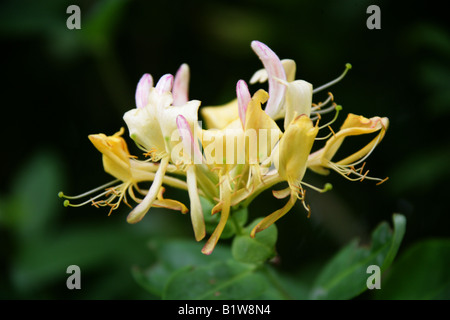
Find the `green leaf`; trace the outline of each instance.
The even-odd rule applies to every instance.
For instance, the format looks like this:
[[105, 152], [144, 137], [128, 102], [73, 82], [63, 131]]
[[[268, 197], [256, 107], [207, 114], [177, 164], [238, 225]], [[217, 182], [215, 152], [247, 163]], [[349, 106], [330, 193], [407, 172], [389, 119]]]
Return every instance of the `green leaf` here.
[[262, 231], [257, 233], [254, 238], [250, 238], [250, 231], [263, 219], [257, 219], [251, 223], [247, 228], [246, 226], [244, 233], [235, 237], [232, 243], [232, 257], [238, 261], [249, 263], [258, 263], [263, 262], [275, 256], [275, 246], [278, 233], [275, 224]]
[[254, 266], [247, 264], [237, 262], [232, 260], [215, 262], [204, 266], [186, 268], [174, 274], [168, 283], [163, 294], [163, 299], [174, 300], [206, 300], [253, 299], [260, 295], [266, 288], [266, 281], [262, 275], [258, 273], [254, 273]]
[[439, 299], [450, 300], [450, 274], [449, 270], [450, 262], [450, 239], [429, 239], [422, 242], [416, 243], [407, 249], [399, 258], [389, 271], [386, 277], [383, 281], [381, 289], [375, 292], [375, 298], [380, 299], [423, 300], [430, 299], [435, 300]]
[[51, 235], [47, 237], [36, 238], [18, 251], [12, 262], [11, 280], [15, 288], [20, 292], [34, 292], [47, 285], [55, 283], [65, 284], [66, 272], [67, 267], [73, 264], [78, 265], [82, 271], [103, 267], [107, 269], [110, 263], [114, 265], [104, 272], [109, 271], [128, 259], [136, 259], [140, 250], [136, 246], [137, 238], [123, 232], [123, 228], [114, 229], [106, 225], [102, 227], [90, 227], [66, 229], [63, 233]]
[[[230, 238], [239, 232], [239, 231], [247, 221], [248, 216], [248, 212], [247, 208], [240, 208], [236, 210], [231, 210], [231, 214], [225, 227], [221, 235], [220, 239], [226, 239]], [[207, 205], [210, 203], [206, 200], [202, 201], [202, 205], [204, 213], [206, 231], [209, 235], [213, 233], [216, 227], [219, 222], [221, 213], [211, 214], [212, 205]]]
[[310, 299], [351, 299], [367, 289], [366, 281], [369, 276], [367, 272], [367, 268], [372, 265], [377, 265], [383, 271], [390, 266], [397, 252], [403, 238], [406, 226], [406, 220], [404, 216], [398, 214], [394, 214], [393, 219], [394, 229], [393, 233], [386, 222], [381, 223], [372, 233], [372, 244], [370, 248], [360, 247], [357, 241], [353, 241], [334, 256], [326, 266], [322, 270], [316, 280], [311, 290], [310, 295]]
[[31, 239], [39, 234], [40, 235], [47, 233], [51, 224], [58, 213], [61, 209], [61, 202], [56, 195], [63, 182], [62, 165], [60, 159], [51, 151], [45, 150], [35, 154], [24, 165], [15, 177], [12, 186], [11, 195], [6, 199], [6, 203], [0, 212], [0, 221], [4, 224], [16, 231], [19, 236], [24, 239]]
[[139, 285], [149, 292], [157, 296], [161, 297], [165, 288], [166, 284], [175, 272], [196, 266], [201, 266], [206, 265], [212, 262], [226, 260], [230, 258], [229, 250], [218, 245], [209, 257], [201, 253], [203, 243], [198, 243], [190, 239], [161, 239], [159, 240], [154, 240], [150, 242], [150, 248], [156, 257], [156, 262], [148, 267], [144, 268], [135, 266], [132, 270], [132, 274]]

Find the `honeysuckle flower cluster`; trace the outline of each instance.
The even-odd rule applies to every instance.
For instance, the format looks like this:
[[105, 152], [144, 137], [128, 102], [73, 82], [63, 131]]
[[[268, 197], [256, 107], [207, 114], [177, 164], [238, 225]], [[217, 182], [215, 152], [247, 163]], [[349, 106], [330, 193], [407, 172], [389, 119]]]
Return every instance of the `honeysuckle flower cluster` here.
[[[236, 85], [236, 99], [224, 105], [200, 107], [200, 100], [189, 100], [188, 90], [190, 77], [188, 64], [183, 64], [174, 76], [170, 74], [163, 75], [155, 84], [151, 74], [144, 74], [138, 83], [135, 96], [136, 107], [125, 113], [123, 118], [127, 126], [130, 137], [143, 153], [141, 157], [131, 155], [123, 136], [124, 128], [113, 135], [93, 134], [88, 137], [102, 155], [104, 170], [113, 176], [115, 180], [83, 194], [73, 197], [60, 193], [65, 205], [75, 207], [87, 204], [110, 207], [110, 213], [123, 202], [132, 208], [127, 217], [128, 223], [136, 223], [143, 219], [152, 207], [161, 207], [190, 213], [195, 239], [200, 242], [206, 235], [204, 214], [220, 214], [219, 222], [201, 250], [205, 254], [212, 253], [232, 213], [232, 208], [246, 206], [263, 191], [283, 182], [287, 184], [286, 189], [272, 191], [275, 198], [289, 200], [279, 209], [266, 215], [251, 231], [251, 236], [267, 228], [292, 209], [299, 200], [309, 215], [310, 209], [306, 201], [306, 187], [322, 193], [331, 189], [331, 183], [319, 188], [304, 181], [305, 171], [309, 169], [319, 174], [326, 175], [333, 170], [351, 181], [374, 180], [380, 183], [387, 180], [368, 176], [364, 168], [366, 159], [383, 138], [388, 126], [388, 119], [379, 117], [367, 118], [359, 115], [349, 114], [338, 132], [333, 131], [331, 125], [337, 118], [341, 107], [335, 103], [331, 92], [325, 101], [315, 104], [312, 100], [313, 94], [327, 88], [343, 78], [351, 66], [347, 64], [344, 72], [340, 77], [316, 89], [305, 80], [296, 80], [296, 63], [289, 59], [282, 60], [266, 45], [258, 41], [252, 41], [251, 47], [265, 67], [257, 71], [249, 81], [251, 85], [268, 82], [268, 92], [260, 88], [251, 93], [245, 80], [239, 80]], [[357, 151], [340, 160], [333, 159], [346, 137], [371, 134], [372, 140]], [[162, 197], [167, 186], [187, 190], [190, 202], [188, 207], [179, 201]], [[204, 213], [200, 196], [215, 204], [210, 213]], [[334, 118], [329, 123], [323, 123], [323, 114], [335, 112]], [[314, 145], [322, 140], [326, 140], [323, 146], [312, 152]], [[77, 204], [70, 201], [90, 196], [87, 201]], [[206, 125], [204, 129], [198, 117], [199, 110]], [[152, 182], [148, 189], [142, 189], [142, 182]]]

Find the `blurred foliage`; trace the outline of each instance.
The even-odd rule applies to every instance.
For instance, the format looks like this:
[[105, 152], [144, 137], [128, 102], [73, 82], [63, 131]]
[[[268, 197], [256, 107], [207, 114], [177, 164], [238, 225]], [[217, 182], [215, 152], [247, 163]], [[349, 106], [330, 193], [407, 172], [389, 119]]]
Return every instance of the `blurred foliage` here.
[[[224, 288], [222, 298], [234, 290], [249, 297], [272, 298], [309, 298], [314, 279], [326, 280], [327, 276], [315, 277], [330, 263], [349, 252], [365, 257], [375, 248], [374, 234], [380, 222], [390, 220], [393, 212], [401, 213], [408, 222], [398, 257], [384, 273], [381, 290], [362, 291], [356, 286], [351, 293], [330, 294], [330, 298], [349, 297], [389, 299], [448, 299], [450, 295], [448, 278], [450, 223], [446, 202], [450, 169], [449, 136], [445, 123], [450, 117], [450, 33], [445, 9], [421, 1], [404, 3], [376, 0], [381, 9], [381, 30], [368, 30], [366, 9], [373, 1], [350, 0], [296, 1], [149, 1], [106, 0], [54, 1], [10, 0], [0, 3], [0, 38], [4, 56], [2, 71], [3, 124], [0, 128], [3, 140], [0, 198], [0, 298], [5, 299], [120, 299], [179, 298], [180, 292], [173, 289], [178, 281], [186, 284], [207, 269], [218, 280], [204, 283], [203, 291], [192, 291], [192, 298], [214, 298], [219, 285]], [[250, 42], [255, 39], [265, 42], [282, 58], [291, 58], [297, 61], [297, 76], [318, 86], [332, 79], [341, 72], [347, 61], [354, 67], [343, 81], [331, 88], [337, 103], [344, 106], [343, 112], [390, 117], [390, 126], [385, 139], [369, 159], [367, 165], [373, 175], [391, 178], [384, 185], [376, 186], [368, 182], [351, 183], [335, 174], [325, 177], [307, 176], [316, 186], [330, 181], [335, 189], [327, 194], [308, 193], [312, 214], [309, 220], [299, 205], [276, 224], [278, 240], [274, 249], [270, 237], [260, 244], [242, 236], [236, 237], [239, 246], [229, 240], [222, 240], [213, 256], [205, 257], [199, 253], [201, 245], [194, 241], [188, 217], [156, 209], [137, 225], [126, 225], [127, 206], [107, 217], [107, 212], [88, 206], [76, 209], [63, 207], [57, 192], [80, 193], [111, 179], [102, 171], [100, 156], [86, 138], [88, 134], [101, 132], [112, 134], [123, 125], [122, 114], [134, 105], [134, 88], [141, 75], [148, 71], [156, 78], [168, 72], [174, 73], [182, 62], [189, 63], [192, 73], [190, 95], [201, 100], [203, 105], [220, 104], [232, 99], [236, 80], [249, 78], [262, 65], [250, 48]], [[280, 208], [280, 201], [263, 192], [228, 230], [231, 236], [249, 222]], [[65, 288], [66, 268], [73, 263], [79, 265], [82, 273], [82, 290], [72, 291]], [[66, 9], [72, 3], [81, 7], [81, 30], [68, 30]], [[248, 257], [235, 249], [261, 244], [266, 250], [264, 257]], [[237, 278], [256, 284], [246, 291], [227, 280]], [[166, 190], [186, 203], [187, 197], [182, 191]], [[276, 257], [261, 267], [256, 260], [271, 258], [276, 251]], [[314, 96], [315, 101], [323, 100], [326, 94]], [[352, 239], [360, 238], [359, 247]]]

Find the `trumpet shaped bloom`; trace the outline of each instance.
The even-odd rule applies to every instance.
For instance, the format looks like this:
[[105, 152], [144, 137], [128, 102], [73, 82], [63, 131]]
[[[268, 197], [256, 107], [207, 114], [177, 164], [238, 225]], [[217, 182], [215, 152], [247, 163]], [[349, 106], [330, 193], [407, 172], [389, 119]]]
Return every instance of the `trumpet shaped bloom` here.
[[[364, 164], [357, 170], [357, 166], [364, 163], [364, 161], [370, 154], [383, 138], [388, 127], [389, 122], [387, 118], [374, 117], [369, 119], [362, 116], [358, 116], [353, 114], [349, 114], [339, 131], [332, 136], [326, 143], [324, 147], [310, 155], [308, 159], [308, 168], [320, 174], [328, 174], [330, 168], [350, 180], [364, 180], [362, 179], [376, 180], [382, 183], [385, 179], [376, 178], [367, 176], [368, 171], [363, 173]], [[368, 144], [356, 152], [338, 161], [332, 161], [335, 155], [342, 144], [346, 137], [370, 134], [378, 133]]]
[[[140, 202], [143, 200], [135, 195], [135, 190], [141, 194], [145, 193], [138, 186], [139, 183], [154, 180], [159, 166], [153, 163], [137, 161], [134, 157], [130, 155], [126, 142], [121, 136], [124, 131], [124, 127], [120, 131], [111, 136], [107, 136], [103, 134], [97, 134], [89, 135], [89, 139], [102, 155], [103, 166], [105, 171], [117, 179], [99, 187], [78, 196], [68, 196], [61, 193], [58, 195], [62, 198], [66, 198], [65, 205], [76, 207], [89, 203], [95, 206], [111, 206], [110, 213], [114, 210], [118, 208], [122, 200], [129, 205], [127, 201], [127, 193], [135, 202]], [[153, 206], [166, 208], [180, 211], [185, 214], [188, 210], [182, 203], [177, 201], [163, 198], [164, 188], [160, 188]], [[185, 183], [169, 177], [165, 177], [164, 182], [175, 187], [185, 189], [186, 187]], [[69, 200], [84, 198], [101, 190], [105, 188], [107, 189], [99, 194], [80, 204], [72, 204]], [[96, 200], [103, 197], [107, 198], [103, 200]]]

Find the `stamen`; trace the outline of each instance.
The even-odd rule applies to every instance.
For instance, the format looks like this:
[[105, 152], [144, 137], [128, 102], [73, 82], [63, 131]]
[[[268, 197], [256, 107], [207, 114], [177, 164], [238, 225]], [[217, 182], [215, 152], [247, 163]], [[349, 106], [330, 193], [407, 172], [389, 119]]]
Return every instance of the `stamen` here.
[[137, 184], [135, 184], [130, 188], [128, 188], [128, 192], [130, 196], [135, 202], [139, 203], [143, 200], [138, 198], [137, 198], [134, 193], [133, 188], [133, 187], [137, 189], [138, 192], [142, 193], [140, 189], [138, 188]]
[[345, 67], [346, 68], [342, 74], [337, 78], [313, 90], [313, 94], [325, 89], [337, 83], [344, 78], [347, 73], [352, 67], [350, 63], [347, 63]]
[[320, 127], [319, 126], [319, 130], [324, 129], [322, 128], [328, 127], [333, 123], [336, 121], [340, 111], [342, 110], [342, 106], [338, 105], [337, 105], [334, 107], [336, 111], [334, 118], [328, 123]]
[[306, 210], [308, 211], [307, 218], [309, 219], [311, 215], [311, 211], [310, 206], [308, 203]]
[[120, 181], [119, 179], [116, 179], [96, 188], [79, 195], [75, 196], [70, 196], [64, 195], [64, 194], [61, 190], [58, 194], [59, 198], [73, 199], [77, 199], [82, 198], [96, 192], [112, 185]]
[[[331, 92], [328, 92], [329, 97], [323, 102], [322, 102], [317, 105], [313, 104], [314, 105], [311, 110], [311, 112], [317, 112], [315, 111], [322, 109], [320, 108], [328, 104], [329, 102], [334, 100], [334, 98]], [[334, 107], [333, 105], [331, 109], [331, 107], [316, 113], [326, 113], [325, 110], [330, 109], [330, 111], [334, 109]]]
[[92, 201], [92, 205], [96, 207], [97, 209], [100, 208], [99, 203], [100, 202]]
[[365, 162], [365, 161], [370, 155], [378, 144], [380, 140], [381, 135], [379, 134], [376, 141], [370, 151], [363, 157], [359, 160], [349, 165], [357, 166], [355, 165], [357, 165], [361, 163], [361, 162]]
[[333, 104], [333, 105], [325, 109], [319, 111], [311, 112], [315, 114], [315, 116], [310, 119], [313, 121], [317, 119], [321, 119], [320, 114], [325, 114], [330, 112], [336, 109], [336, 105]]
[[[362, 181], [365, 179], [369, 180], [380, 181], [379, 183], [385, 182], [383, 180], [383, 179], [368, 176], [367, 173], [368, 175], [369, 170], [367, 170], [363, 175], [361, 169], [356, 169], [352, 166], [346, 165], [339, 165], [332, 162], [329, 162], [329, 166], [345, 178], [350, 181]], [[357, 177], [352, 178], [351, 176], [350, 178], [351, 173]]]
[[334, 137], [336, 135], [331, 126], [328, 126], [329, 129], [333, 135]]
[[385, 178], [376, 184], [377, 185], [379, 185], [383, 183], [389, 179], [389, 177], [387, 177]]
[[362, 182], [366, 177], [369, 172], [369, 170], [367, 170], [363, 176], [361, 178], [360, 182]]
[[326, 136], [324, 137], [316, 137], [315, 140], [326, 140], [335, 133], [331, 132]]
[[101, 193], [94, 197], [80, 204], [71, 204], [69, 200], [65, 200], [64, 202], [64, 206], [67, 207], [67, 206], [76, 207], [80, 207], [89, 203], [96, 199], [97, 199], [105, 195], [106, 195], [112, 191], [108, 189], [102, 193]]
[[362, 172], [364, 167], [366, 163], [367, 162], [363, 162], [363, 163], [359, 170], [360, 172], [361, 174]]

